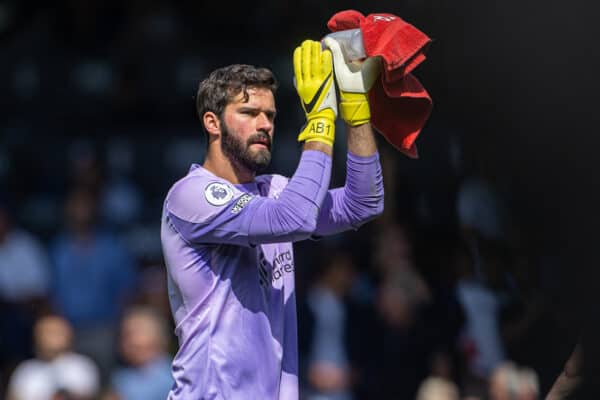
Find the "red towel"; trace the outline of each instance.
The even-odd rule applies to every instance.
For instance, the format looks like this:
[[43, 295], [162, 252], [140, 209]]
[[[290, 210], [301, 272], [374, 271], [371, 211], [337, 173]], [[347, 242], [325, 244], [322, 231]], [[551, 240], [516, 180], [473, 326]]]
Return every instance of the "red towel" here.
[[395, 15], [383, 13], [364, 15], [354, 10], [347, 10], [336, 13], [328, 22], [328, 28], [333, 31], [361, 28], [366, 56], [382, 56], [384, 67], [381, 79], [374, 84], [369, 93], [373, 126], [396, 148], [414, 159], [418, 157], [415, 141], [428, 118], [432, 108], [432, 100], [422, 85], [411, 73], [425, 58], [425, 51], [432, 40], [425, 34]]

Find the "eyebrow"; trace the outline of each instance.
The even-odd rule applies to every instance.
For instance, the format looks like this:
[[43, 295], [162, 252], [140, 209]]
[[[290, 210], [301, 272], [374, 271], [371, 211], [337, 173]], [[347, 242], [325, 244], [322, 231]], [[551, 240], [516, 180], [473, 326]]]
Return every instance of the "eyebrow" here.
[[276, 112], [274, 109], [270, 109], [264, 110], [258, 107], [246, 106], [240, 106], [242, 107], [238, 108], [238, 112], [245, 112], [249, 111], [254, 112], [259, 112], [264, 111], [264, 112], [268, 117], [273, 118], [276, 116]]

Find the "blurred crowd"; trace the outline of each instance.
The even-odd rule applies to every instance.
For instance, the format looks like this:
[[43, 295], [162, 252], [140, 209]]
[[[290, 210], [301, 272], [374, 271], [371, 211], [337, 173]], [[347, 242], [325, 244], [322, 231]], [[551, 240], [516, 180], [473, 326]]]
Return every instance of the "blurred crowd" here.
[[[167, 188], [205, 155], [202, 134], [195, 116], [193, 98], [199, 80], [214, 67], [234, 62], [253, 63], [272, 68], [282, 83], [277, 98], [278, 116], [271, 172], [291, 176], [300, 153], [294, 138], [303, 118], [292, 84], [291, 48], [308, 35], [316, 39], [325, 32], [325, 23], [335, 10], [361, 8], [359, 2], [335, 2], [325, 8], [313, 0], [300, 17], [287, 1], [256, 4], [244, 3], [233, 13], [228, 13], [229, 2], [99, 1], [63, 1], [51, 8], [34, 1], [0, 1], [0, 53], [0, 277], [0, 398], [11, 400], [163, 400], [172, 383], [170, 363], [176, 349], [159, 234], [160, 211]], [[418, 140], [421, 160], [410, 160], [380, 140], [386, 195], [385, 215], [357, 231], [315, 242], [301, 242], [295, 246], [302, 397], [306, 400], [410, 399], [425, 400], [539, 400], [553, 383], [577, 341], [555, 340], [567, 336], [556, 317], [561, 279], [554, 247], [526, 228], [518, 196], [467, 140], [456, 124], [435, 113]], [[336, 142], [333, 185], [343, 185], [345, 156], [344, 140]], [[408, 1], [398, 10], [391, 2], [379, 4], [378, 10], [419, 17], [415, 2]], [[239, 39], [253, 36], [260, 53]], [[292, 23], [305, 16], [305, 25]], [[220, 31], [218, 41], [209, 35]]]
[[[402, 157], [382, 140], [381, 149], [386, 185], [386, 209], [383, 216], [360, 230], [323, 240], [296, 244], [300, 361], [303, 399], [539, 399], [560, 371], [552, 368], [544, 340], [560, 327], [552, 312], [553, 285], [551, 256], [521, 235], [504, 197], [482, 167], [449, 170], [445, 185], [408, 178], [416, 162]], [[144, 188], [111, 166], [118, 151], [101, 152], [90, 145], [69, 160], [69, 186], [61, 198], [57, 228], [51, 235], [27, 225], [22, 204], [14, 202], [10, 192], [4, 190], [0, 201], [0, 385], [9, 400], [79, 399], [128, 400], [164, 399], [171, 385], [170, 361], [177, 348], [169, 307], [165, 271], [156, 228], [160, 207], [150, 219], [143, 218]], [[123, 145], [120, 158], [134, 158]], [[339, 164], [333, 182], [343, 181]]]
[[0, 369], [2, 391], [8, 399], [164, 399], [172, 384], [170, 368], [173, 342], [164, 272], [159, 260], [147, 260], [136, 256], [117, 229], [103, 225], [99, 212], [99, 189], [90, 175], [72, 186], [64, 198], [64, 223], [50, 240], [43, 240], [22, 227], [16, 217], [18, 208], [4, 192], [0, 203]]

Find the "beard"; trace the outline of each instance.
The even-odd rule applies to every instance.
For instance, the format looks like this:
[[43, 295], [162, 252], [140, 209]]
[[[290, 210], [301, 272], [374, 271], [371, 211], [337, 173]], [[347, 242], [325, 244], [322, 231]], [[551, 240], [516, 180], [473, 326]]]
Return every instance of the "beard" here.
[[[261, 132], [254, 133], [244, 142], [231, 132], [223, 121], [221, 121], [222, 132], [221, 139], [221, 148], [224, 154], [237, 166], [252, 172], [257, 173], [264, 171], [271, 161], [271, 139], [268, 134]], [[262, 148], [254, 151], [249, 147], [255, 143], [264, 143], [268, 148]]]

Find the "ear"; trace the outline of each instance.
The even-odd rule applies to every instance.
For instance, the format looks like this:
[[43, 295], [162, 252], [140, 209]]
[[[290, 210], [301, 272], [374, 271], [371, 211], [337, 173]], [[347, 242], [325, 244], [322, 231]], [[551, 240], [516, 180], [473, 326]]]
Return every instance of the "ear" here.
[[203, 115], [203, 123], [206, 130], [210, 135], [215, 135], [220, 136], [221, 132], [220, 121], [217, 115], [214, 112], [208, 111]]

